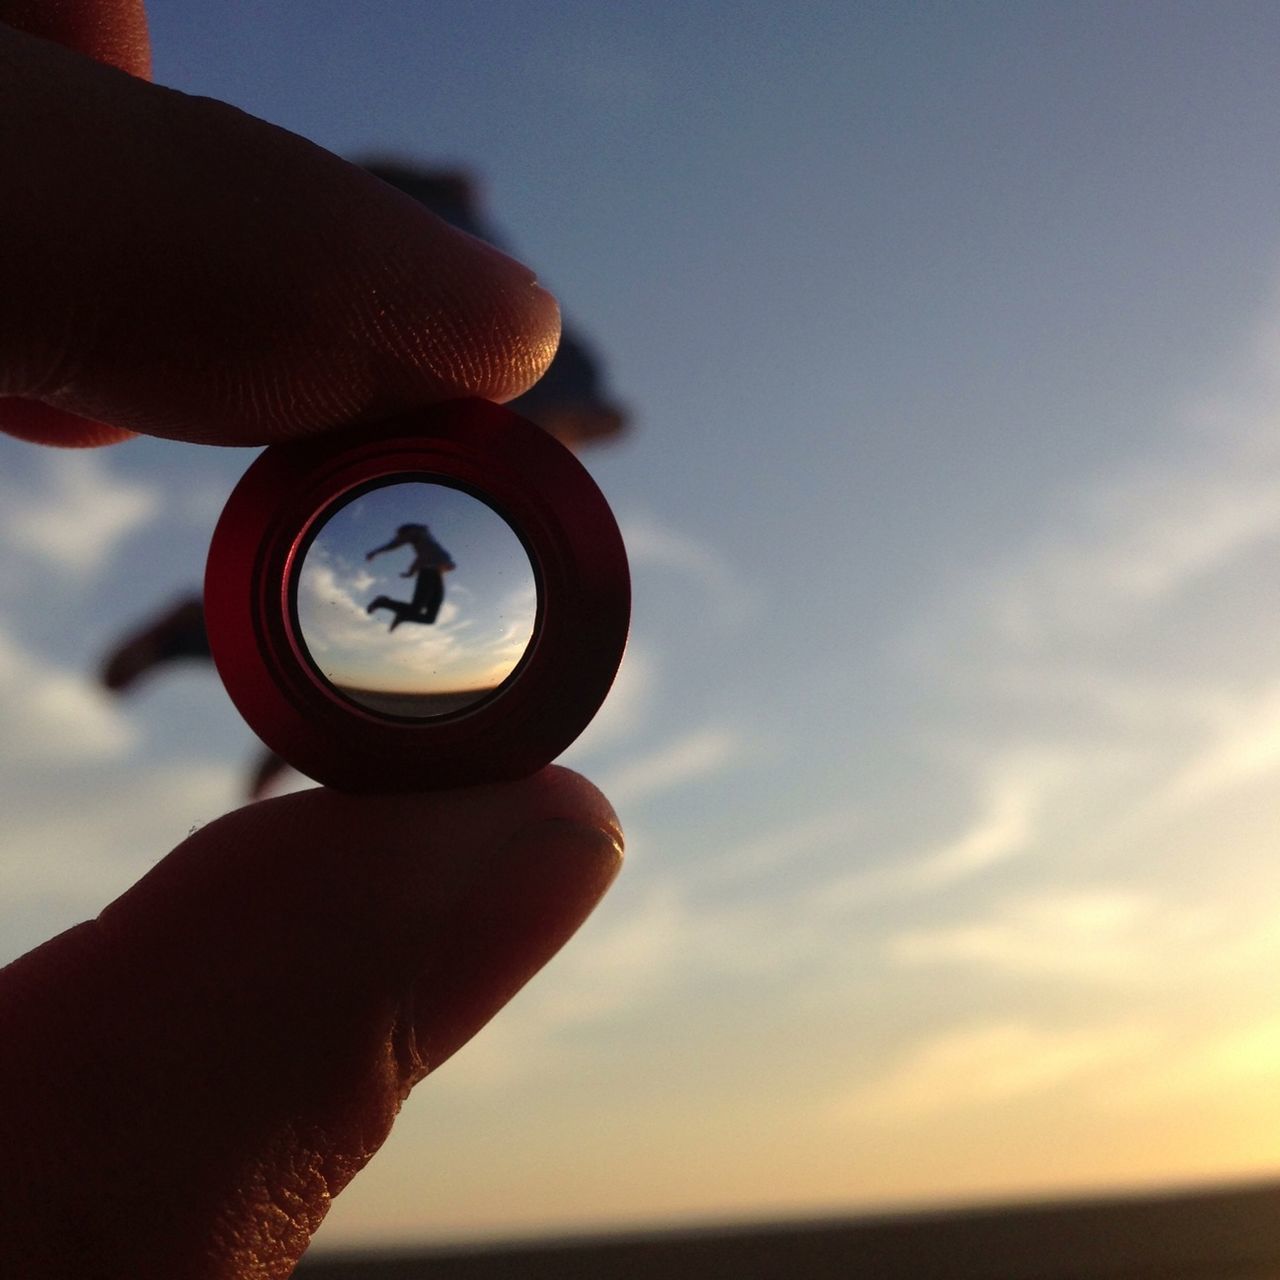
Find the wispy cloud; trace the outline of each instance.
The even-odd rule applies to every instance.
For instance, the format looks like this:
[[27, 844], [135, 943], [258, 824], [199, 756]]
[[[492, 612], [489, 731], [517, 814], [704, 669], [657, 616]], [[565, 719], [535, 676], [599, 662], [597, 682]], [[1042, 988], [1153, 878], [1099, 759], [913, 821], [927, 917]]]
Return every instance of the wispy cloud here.
[[732, 626], [744, 620], [755, 609], [756, 599], [740, 574], [719, 550], [647, 515], [632, 512], [620, 521], [630, 561], [635, 566], [652, 566], [675, 570], [695, 580], [703, 590], [711, 616], [721, 625]]
[[55, 933], [98, 912], [186, 836], [193, 824], [211, 820], [238, 803], [242, 779], [232, 766], [193, 762], [153, 763], [61, 759], [56, 770], [47, 767], [26, 772], [6, 766], [0, 805], [5, 817], [0, 842], [0, 964], [9, 960]]
[[1002, 899], [981, 917], [939, 927], [904, 929], [889, 940], [887, 953], [896, 964], [910, 967], [945, 966], [998, 972], [1016, 978], [1057, 977], [1116, 986], [1162, 980], [1188, 947], [1217, 943], [1220, 924], [1215, 912], [1176, 907], [1130, 890], [1103, 887], [1023, 894]]
[[[1177, 613], [1166, 613], [1192, 592], [1226, 576], [1260, 550], [1280, 542], [1280, 448], [1275, 429], [1280, 392], [1274, 361], [1268, 357], [1251, 385], [1237, 368], [1225, 393], [1186, 392], [1171, 399], [1161, 432], [1143, 432], [1144, 449], [1047, 497], [1042, 518], [1004, 551], [957, 584], [940, 612], [923, 619], [912, 653], [937, 655], [936, 635], [953, 635], [971, 678], [1014, 662], [1087, 653], [1105, 670], [1105, 645], [1149, 626], [1178, 626]], [[1259, 327], [1265, 334], [1280, 330], [1280, 303]], [[1275, 616], [1276, 608], [1260, 598], [1257, 613]]]
[[925, 889], [936, 889], [981, 872], [998, 863], [1026, 852], [1034, 834], [1033, 819], [1042, 797], [1043, 785], [1037, 777], [1014, 777], [999, 779], [991, 789], [976, 820], [966, 831], [903, 867], [903, 883]]
[[49, 458], [43, 469], [42, 482], [33, 487], [4, 483], [0, 505], [0, 534], [7, 545], [14, 546], [68, 575], [83, 578], [110, 560], [122, 539], [157, 516], [163, 504], [158, 489], [121, 478], [99, 452], [83, 451]]
[[614, 769], [601, 780], [602, 789], [619, 805], [633, 804], [674, 788], [686, 786], [723, 771], [745, 756], [745, 745], [738, 732], [722, 727], [708, 727], [684, 734], [663, 744], [648, 754], [639, 756]]
[[1136, 613], [1156, 607], [1280, 533], [1280, 468], [1262, 466], [1243, 446], [1234, 455], [1219, 442], [1215, 453], [1193, 449], [1108, 480], [1076, 496], [1041, 535], [1037, 547], [1020, 563], [1008, 564], [986, 592], [996, 633], [1009, 643], [1021, 646], [1044, 644], [1058, 634], [1105, 633], [1129, 621]]
[[[1089, 865], [1105, 850], [1140, 897], [1109, 897], [1110, 889], [1043, 890], [1014, 901], [996, 876], [985, 916], [898, 934], [895, 957], [906, 964], [967, 963], [1030, 973], [1056, 970], [1088, 978], [1106, 962], [1131, 975], [1164, 961], [1177, 967], [1178, 939], [1201, 925], [1145, 886], [1153, 885], [1154, 849], [1175, 845], [1190, 858], [1192, 841], [1176, 834], [1192, 822], [1203, 832], [1240, 832], [1241, 847], [1214, 854], [1231, 858], [1255, 856], [1230, 807], [1240, 791], [1280, 776], [1280, 686], [1276, 685], [1274, 635], [1280, 632], [1280, 596], [1246, 588], [1263, 555], [1280, 549], [1280, 452], [1274, 428], [1280, 383], [1266, 374], [1262, 387], [1210, 405], [1170, 404], [1168, 429], [1140, 455], [1059, 495], [1038, 528], [952, 588], [949, 599], [926, 611], [908, 651], [912, 675], [930, 685], [924, 712], [933, 741], [951, 745], [972, 775], [971, 827], [891, 872], [852, 873], [839, 889], [850, 899], [947, 885], [1030, 856], [1045, 867], [1022, 880], [1050, 885], [1058, 872]], [[1226, 946], [1217, 934], [1205, 945]]]
[[1218, 725], [1199, 753], [1179, 769], [1167, 782], [1161, 799], [1166, 808], [1182, 808], [1223, 796], [1242, 786], [1271, 778], [1280, 779], [1280, 681], [1253, 692], [1219, 717]]
[[749, 879], [780, 869], [795, 869], [816, 856], [829, 854], [833, 850], [855, 851], [860, 813], [855, 807], [840, 807], [835, 809], [806, 815], [760, 832], [730, 847], [722, 857], [707, 861], [692, 869], [696, 877], [712, 879], [721, 884]]
[[1038, 824], [1048, 805], [1073, 778], [1074, 763], [1069, 756], [1044, 749], [1011, 749], [979, 764], [972, 815], [956, 834], [923, 849], [904, 849], [889, 860], [882, 860], [874, 866], [855, 869], [823, 886], [821, 905], [825, 911], [936, 892], [981, 874], [1002, 863], [1040, 849], [1041, 832]]
[[1194, 1036], [1181, 1036], [1161, 1053], [1158, 1059], [1139, 1064], [1108, 1091], [1107, 1103], [1131, 1116], [1138, 1109], [1173, 1103], [1184, 1109], [1220, 1105], [1225, 1097], [1252, 1108], [1260, 1091], [1271, 1105], [1280, 1071], [1280, 1018], [1270, 1012], [1227, 1025], [1201, 1029]]
[[0, 721], [5, 727], [0, 739], [0, 759], [9, 769], [117, 757], [126, 754], [136, 742], [136, 731], [103, 691], [90, 684], [81, 673], [54, 665], [23, 648], [0, 629]]
[[920, 1042], [886, 1073], [840, 1098], [832, 1108], [833, 1117], [844, 1122], [909, 1124], [959, 1110], [999, 1107], [1015, 1100], [1047, 1092], [1114, 1069], [1149, 1049], [1154, 1035], [1145, 1025], [1125, 1024], [1067, 1028], [1043, 1027], [1016, 1021], [1001, 1021], [946, 1031]]

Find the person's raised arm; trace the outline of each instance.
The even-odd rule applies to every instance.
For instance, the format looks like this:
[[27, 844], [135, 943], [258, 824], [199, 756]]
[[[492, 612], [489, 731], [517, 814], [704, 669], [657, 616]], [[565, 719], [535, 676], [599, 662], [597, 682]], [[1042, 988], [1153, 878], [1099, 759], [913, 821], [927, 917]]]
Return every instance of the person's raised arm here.
[[409, 543], [409, 539], [398, 533], [395, 537], [385, 544], [374, 549], [366, 553], [366, 562], [371, 561], [377, 556], [381, 554], [392, 550]]

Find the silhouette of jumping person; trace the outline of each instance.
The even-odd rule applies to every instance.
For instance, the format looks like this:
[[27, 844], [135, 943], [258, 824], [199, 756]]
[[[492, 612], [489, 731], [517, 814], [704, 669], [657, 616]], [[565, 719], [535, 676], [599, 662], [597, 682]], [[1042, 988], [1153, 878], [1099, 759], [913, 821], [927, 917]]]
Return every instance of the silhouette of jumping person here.
[[417, 577], [412, 600], [408, 602], [394, 600], [384, 595], [379, 595], [366, 607], [369, 615], [380, 609], [390, 610], [394, 616], [387, 630], [392, 631], [403, 622], [434, 624], [443, 600], [444, 592], [443, 574], [456, 567], [449, 555], [431, 535], [427, 526], [419, 524], [406, 524], [399, 527], [394, 538], [387, 543], [367, 553], [366, 562], [378, 555], [405, 545], [413, 547], [415, 557], [408, 570], [402, 572], [401, 577]]

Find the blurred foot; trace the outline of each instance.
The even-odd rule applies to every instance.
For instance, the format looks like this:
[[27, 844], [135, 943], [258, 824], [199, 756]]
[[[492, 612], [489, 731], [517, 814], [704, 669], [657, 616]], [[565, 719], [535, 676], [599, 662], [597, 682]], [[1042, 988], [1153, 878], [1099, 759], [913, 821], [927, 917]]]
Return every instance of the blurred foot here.
[[265, 749], [250, 777], [248, 789], [248, 798], [255, 801], [266, 797], [271, 791], [275, 782], [290, 768], [283, 759], [268, 749]]
[[211, 660], [205, 627], [202, 600], [193, 595], [185, 599], [139, 631], [129, 636], [108, 655], [101, 669], [101, 682], [111, 691], [122, 692], [130, 687], [142, 676], [163, 663], [178, 659]]
[[[590, 343], [574, 326], [566, 324], [556, 356], [539, 382], [507, 406], [543, 428], [571, 449], [617, 436], [627, 425], [627, 414], [612, 402], [601, 361]], [[421, 167], [402, 160], [385, 157], [367, 159], [363, 165], [369, 172], [413, 198], [452, 225], [502, 249], [504, 243], [483, 214], [481, 192], [475, 177], [463, 170]]]
[[531, 407], [523, 411], [527, 417], [572, 450], [588, 443], [607, 439], [616, 435], [623, 429], [626, 419], [622, 411], [605, 404], [561, 404], [550, 404], [543, 408]]
[[553, 361], [541, 380], [508, 406], [540, 426], [572, 450], [589, 443], [617, 437], [626, 426], [626, 416], [606, 392], [600, 362], [584, 341], [570, 330], [565, 330]]

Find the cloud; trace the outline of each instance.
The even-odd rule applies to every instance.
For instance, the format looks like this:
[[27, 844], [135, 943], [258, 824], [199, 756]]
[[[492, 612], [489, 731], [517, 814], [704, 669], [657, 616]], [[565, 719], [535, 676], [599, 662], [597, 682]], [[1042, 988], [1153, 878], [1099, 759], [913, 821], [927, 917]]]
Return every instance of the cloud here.
[[1247, 1099], [1254, 1090], [1261, 1091], [1270, 1104], [1280, 1072], [1280, 1017], [1269, 1013], [1225, 1027], [1218, 1027], [1162, 1052], [1160, 1057], [1109, 1091], [1110, 1104], [1131, 1114], [1134, 1108], [1165, 1105], [1171, 1102], [1184, 1106], [1218, 1106], [1226, 1098]]
[[629, 559], [633, 567], [650, 566], [675, 570], [692, 579], [702, 588], [711, 616], [722, 626], [736, 626], [753, 612], [757, 600], [739, 574], [718, 550], [646, 515], [632, 513], [620, 522]]
[[1167, 807], [1178, 808], [1202, 803], [1229, 793], [1242, 786], [1280, 776], [1280, 682], [1275, 682], [1242, 699], [1221, 716], [1215, 732], [1201, 751], [1174, 774], [1164, 789], [1163, 802]]
[[95, 915], [188, 834], [193, 825], [211, 820], [238, 803], [242, 781], [238, 768], [191, 762], [146, 765], [105, 761], [73, 760], [21, 773], [6, 766], [0, 800], [5, 819], [0, 835], [0, 959], [2, 964], [73, 924]]
[[[22, 786], [9, 785], [5, 799], [6, 824], [0, 842], [7, 856], [0, 858], [0, 902], [21, 895], [68, 893], [97, 900], [104, 892], [119, 892], [189, 833], [193, 824], [209, 821], [236, 805], [242, 780], [240, 771], [229, 766], [188, 762], [125, 769], [70, 763], [55, 772], [48, 769]], [[74, 805], [64, 802], [68, 793], [76, 796]]]
[[998, 863], [1026, 852], [1033, 839], [1032, 820], [1042, 799], [1042, 785], [1037, 777], [1015, 777], [1001, 778], [993, 785], [977, 818], [964, 832], [916, 860], [903, 871], [904, 881], [924, 889], [936, 889], [981, 872]]
[[157, 516], [163, 504], [159, 490], [120, 478], [98, 452], [82, 451], [69, 454], [62, 452], [44, 464], [43, 484], [27, 485], [5, 484], [0, 505], [0, 533], [7, 545], [16, 546], [70, 576], [84, 578], [107, 562], [125, 537]]
[[833, 850], [852, 851], [860, 815], [859, 811], [851, 807], [839, 807], [782, 824], [732, 845], [722, 857], [699, 865], [695, 870], [699, 875], [713, 878], [720, 882], [749, 879], [783, 868], [795, 868], [806, 860]]
[[[1223, 949], [1228, 922], [1248, 915], [1236, 881], [1206, 899], [1222, 931], [1206, 917], [1155, 906], [1175, 858], [1182, 877], [1209, 855], [1236, 869], [1259, 857], [1259, 821], [1250, 827], [1241, 798], [1280, 777], [1280, 684], [1276, 681], [1274, 636], [1280, 626], [1280, 597], [1257, 587], [1263, 552], [1280, 551], [1280, 448], [1274, 438], [1278, 381], [1268, 373], [1263, 388], [1208, 407], [1171, 403], [1167, 430], [1149, 436], [1146, 451], [1059, 496], [1041, 525], [957, 584], [912, 631], [909, 676], [929, 682], [917, 702], [925, 732], [969, 764], [972, 822], [966, 830], [890, 870], [852, 872], [836, 889], [846, 903], [942, 888], [1021, 859], [1020, 880], [1072, 879], [1072, 870], [1107, 862], [1135, 890], [1053, 889], [987, 904], [983, 915], [938, 929], [898, 931], [893, 956], [903, 964], [963, 964], [1025, 975], [1057, 971], [1096, 981], [1108, 967], [1131, 976], [1179, 964], [1179, 942], [1204, 927], [1204, 945]], [[988, 887], [1002, 895], [1006, 886], [992, 876]]]
[[1044, 1028], [1012, 1020], [945, 1031], [918, 1044], [890, 1071], [840, 1098], [833, 1108], [834, 1119], [846, 1122], [909, 1123], [971, 1108], [998, 1108], [1018, 1099], [1034, 1096], [1108, 1072], [1134, 1059], [1152, 1046], [1154, 1034], [1143, 1025], [1126, 1024], [1071, 1028]]
[[[1104, 724], [1109, 731], [1131, 732], [1144, 738], [1189, 729], [1198, 731], [1213, 727], [1234, 701], [1208, 670], [1194, 677], [1181, 677], [1175, 682], [1146, 671], [1111, 669], [1095, 654], [1078, 653], [1055, 658], [1048, 670], [1043, 660], [1018, 656], [990, 667], [983, 673], [984, 688], [1006, 705], [1014, 705], [1065, 720], [1069, 716]], [[1113, 746], [1120, 742], [1118, 736], [1110, 737]]]
[[1218, 915], [1205, 909], [1174, 908], [1131, 890], [1101, 888], [1045, 892], [1006, 898], [979, 919], [927, 929], [907, 929], [896, 934], [888, 943], [888, 954], [896, 964], [907, 967], [957, 967], [996, 972], [1018, 978], [1058, 977], [1112, 985], [1161, 981], [1186, 954], [1189, 947], [1204, 948], [1220, 939]]
[[[961, 581], [917, 624], [903, 650], [967, 696], [986, 690], [1044, 711], [1047, 700], [1078, 697], [1117, 717], [1163, 716], [1211, 713], [1225, 687], [1210, 668], [1161, 679], [1181, 630], [1210, 634], [1215, 617], [1191, 597], [1240, 581], [1233, 577], [1270, 545], [1280, 550], [1280, 450], [1274, 433], [1280, 380], [1267, 368], [1261, 389], [1242, 391], [1234, 384], [1231, 400], [1172, 402], [1164, 431], [1149, 435], [1146, 450], [1051, 497], [1038, 528], [1027, 528], [1010, 552], [1000, 552]], [[1220, 631], [1280, 626], [1280, 610], [1271, 594], [1230, 597], [1236, 608], [1221, 612]], [[945, 649], [937, 646], [938, 635], [952, 637]]]
[[924, 850], [907, 850], [875, 866], [855, 870], [824, 885], [819, 906], [827, 912], [872, 902], [936, 892], [981, 874], [1009, 860], [1040, 849], [1042, 834], [1038, 824], [1048, 805], [1073, 779], [1079, 764], [1066, 754], [1044, 748], [1012, 750], [979, 764], [979, 780], [975, 787], [975, 812], [966, 825], [954, 835]]
[[0, 721], [5, 727], [0, 739], [0, 762], [12, 770], [47, 764], [122, 757], [136, 744], [136, 732], [107, 694], [88, 682], [81, 673], [57, 667], [25, 650], [0, 629]]
[[739, 735], [727, 728], [710, 727], [690, 732], [667, 742], [651, 753], [640, 756], [614, 769], [601, 781], [601, 787], [616, 805], [632, 804], [669, 790], [687, 785], [723, 771], [743, 757], [744, 747]]
[[1218, 452], [1205, 456], [1194, 449], [1112, 479], [1077, 495], [1027, 559], [1007, 566], [982, 595], [991, 602], [991, 620], [997, 635], [1017, 646], [1044, 644], [1052, 635], [1109, 632], [1139, 613], [1158, 606], [1264, 542], [1280, 535], [1280, 473], [1219, 444]]

